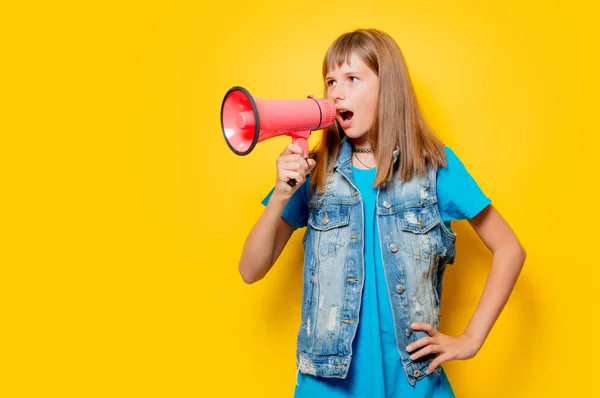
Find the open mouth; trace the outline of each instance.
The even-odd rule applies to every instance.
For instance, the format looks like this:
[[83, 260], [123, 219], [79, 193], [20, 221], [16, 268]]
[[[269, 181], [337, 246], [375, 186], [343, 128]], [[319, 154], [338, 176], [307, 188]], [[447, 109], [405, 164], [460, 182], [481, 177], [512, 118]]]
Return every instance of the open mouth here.
[[340, 110], [338, 113], [341, 117], [343, 121], [349, 121], [353, 118], [353, 114], [354, 115], [352, 111], [344, 110]]

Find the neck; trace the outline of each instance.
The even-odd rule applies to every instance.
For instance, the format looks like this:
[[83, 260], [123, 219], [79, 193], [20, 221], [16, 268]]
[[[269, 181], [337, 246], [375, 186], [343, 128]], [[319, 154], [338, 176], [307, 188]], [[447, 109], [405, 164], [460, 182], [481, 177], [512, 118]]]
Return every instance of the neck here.
[[361, 148], [365, 149], [371, 147], [370, 143], [366, 134], [365, 135], [352, 140], [352, 145], [356, 148]]

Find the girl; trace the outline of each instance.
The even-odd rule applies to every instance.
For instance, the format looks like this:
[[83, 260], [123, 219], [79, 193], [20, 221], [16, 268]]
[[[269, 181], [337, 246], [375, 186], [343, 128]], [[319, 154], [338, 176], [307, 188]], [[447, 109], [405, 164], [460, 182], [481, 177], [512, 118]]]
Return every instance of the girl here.
[[[341, 35], [327, 51], [323, 64], [326, 97], [333, 102], [337, 111], [336, 123], [323, 132], [321, 143], [306, 161], [299, 146], [289, 145], [277, 159], [277, 183], [263, 202], [267, 207], [246, 239], [239, 266], [243, 280], [250, 284], [264, 277], [277, 259], [295, 229], [307, 226], [303, 241], [305, 249], [301, 322], [297, 343], [298, 380], [295, 397], [449, 397], [455, 395], [440, 364], [450, 360], [472, 358], [480, 349], [509, 297], [524, 262], [525, 252], [512, 230], [490, 203], [456, 155], [435, 137], [423, 120], [401, 51], [393, 39], [382, 31], [361, 29]], [[437, 330], [443, 277], [446, 266], [454, 262], [456, 234], [450, 229], [450, 221], [466, 219], [493, 253], [493, 262], [481, 299], [469, 324], [460, 336], [445, 335]], [[295, 188], [286, 183], [291, 179], [297, 179]]]

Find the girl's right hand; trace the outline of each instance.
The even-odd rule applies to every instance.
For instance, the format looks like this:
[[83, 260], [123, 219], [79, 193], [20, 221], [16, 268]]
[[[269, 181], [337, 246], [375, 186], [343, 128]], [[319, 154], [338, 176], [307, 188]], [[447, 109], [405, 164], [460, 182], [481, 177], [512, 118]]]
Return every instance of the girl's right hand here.
[[[305, 159], [301, 148], [294, 144], [289, 144], [286, 148], [280, 155], [277, 160], [277, 179], [273, 195], [276, 195], [282, 199], [288, 200], [293, 194], [306, 180], [306, 175], [310, 173], [316, 164], [315, 160], [311, 159]], [[287, 182], [292, 179], [295, 179], [297, 183], [293, 188]]]

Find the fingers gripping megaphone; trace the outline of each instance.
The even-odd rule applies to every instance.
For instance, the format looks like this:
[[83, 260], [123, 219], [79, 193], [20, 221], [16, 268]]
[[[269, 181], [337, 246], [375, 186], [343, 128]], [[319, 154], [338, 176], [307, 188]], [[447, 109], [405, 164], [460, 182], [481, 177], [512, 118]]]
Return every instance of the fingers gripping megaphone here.
[[[231, 88], [226, 94], [223, 100], [221, 110], [221, 126], [227, 144], [232, 151], [238, 155], [243, 156], [251, 152], [257, 143], [267, 139], [283, 135], [287, 135], [292, 138], [292, 142], [302, 148], [304, 157], [308, 158], [308, 142], [311, 132], [329, 127], [334, 123], [336, 114], [335, 108], [331, 102], [325, 99], [317, 99], [311, 96], [305, 99], [297, 100], [272, 100], [255, 98], [244, 88], [237, 86]], [[296, 183], [295, 179], [287, 182], [293, 187]]]

